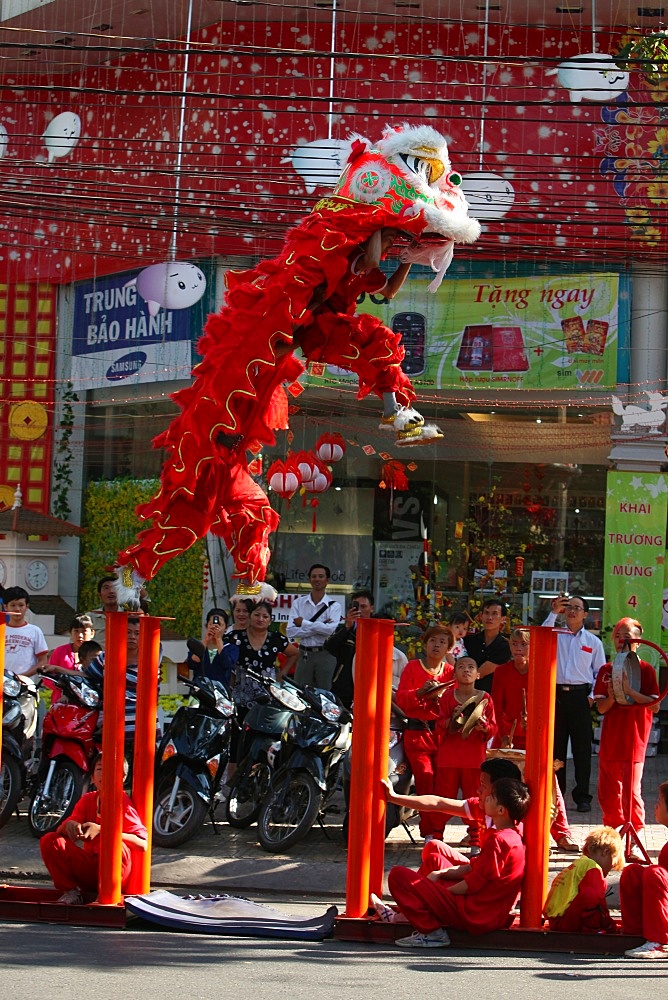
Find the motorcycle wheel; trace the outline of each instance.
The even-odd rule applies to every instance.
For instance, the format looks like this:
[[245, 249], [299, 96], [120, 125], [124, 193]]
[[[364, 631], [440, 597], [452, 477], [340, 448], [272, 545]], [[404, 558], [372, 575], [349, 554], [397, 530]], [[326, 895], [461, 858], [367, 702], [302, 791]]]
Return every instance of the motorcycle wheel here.
[[306, 836], [316, 819], [321, 805], [321, 793], [312, 777], [307, 772], [300, 772], [286, 778], [278, 785], [271, 789], [261, 809], [258, 821], [258, 834], [260, 844], [265, 851], [279, 853], [287, 850]]
[[53, 773], [48, 797], [43, 794], [45, 779], [41, 779], [31, 797], [28, 820], [33, 835], [40, 838], [45, 834], [54, 830], [69, 816], [83, 793], [85, 775], [70, 759], [57, 760]]
[[256, 764], [247, 774], [238, 771], [231, 782], [229, 796], [226, 802], [225, 813], [226, 819], [230, 826], [241, 829], [246, 828], [256, 822], [261, 808], [262, 802], [268, 791], [270, 779], [270, 771], [267, 764]]
[[153, 843], [158, 846], [170, 848], [177, 847], [193, 837], [202, 825], [207, 813], [207, 805], [192, 787], [182, 780], [179, 786], [175, 800], [173, 812], [167, 811], [176, 776], [172, 774], [160, 776], [156, 789], [153, 822]]
[[5, 751], [2, 761], [2, 768], [0, 772], [0, 829], [8, 822], [12, 815], [21, 796], [22, 788], [21, 773], [19, 763]]

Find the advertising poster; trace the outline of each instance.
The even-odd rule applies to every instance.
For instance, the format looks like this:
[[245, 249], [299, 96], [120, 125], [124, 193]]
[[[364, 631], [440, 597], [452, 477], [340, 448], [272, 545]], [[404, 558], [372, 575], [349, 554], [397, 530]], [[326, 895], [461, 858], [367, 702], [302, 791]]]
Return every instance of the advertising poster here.
[[[662, 604], [664, 585], [668, 483], [666, 477], [660, 474], [612, 471], [608, 473], [607, 488], [604, 571], [604, 627], [614, 625], [621, 617], [631, 617], [639, 620], [643, 626], [643, 637], [655, 643], [661, 642]], [[649, 659], [642, 647], [640, 651], [644, 659]]]
[[[182, 269], [166, 276], [158, 271], [156, 287], [148, 290], [142, 277], [156, 268], [167, 269], [167, 265], [155, 265], [142, 271], [115, 275], [77, 284], [74, 289], [74, 310], [72, 340], [71, 380], [75, 391], [112, 386], [119, 382], [135, 384], [188, 378], [192, 367], [192, 341], [200, 335], [213, 290], [203, 271], [194, 265], [175, 264], [174, 268]], [[192, 273], [199, 287], [181, 289], [180, 285], [192, 280]], [[176, 291], [164, 282], [172, 280], [176, 285]]]
[[[619, 275], [601, 273], [534, 278], [445, 280], [435, 295], [426, 290], [430, 279], [411, 278], [390, 303], [379, 295], [364, 295], [356, 310], [377, 316], [401, 337], [406, 354], [402, 367], [418, 390], [481, 387], [560, 390], [577, 388], [598, 389], [615, 388], [617, 381]], [[341, 377], [341, 370], [319, 363], [310, 365], [309, 376], [318, 384], [326, 384]]]
[[384, 609], [390, 610], [396, 602], [412, 604], [415, 600], [415, 585], [417, 577], [419, 561], [422, 555], [423, 547], [422, 540], [414, 541], [374, 542], [374, 553], [375, 609], [377, 613], [383, 613]]

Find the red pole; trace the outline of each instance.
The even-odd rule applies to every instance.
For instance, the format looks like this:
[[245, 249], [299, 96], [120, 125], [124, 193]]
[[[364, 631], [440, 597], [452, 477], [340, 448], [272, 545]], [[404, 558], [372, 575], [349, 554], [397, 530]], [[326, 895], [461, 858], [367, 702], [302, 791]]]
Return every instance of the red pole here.
[[127, 654], [127, 612], [112, 612], [106, 614], [106, 642], [103, 693], [103, 728], [102, 737], [103, 769], [101, 795], [99, 892], [98, 901], [102, 904], [119, 904], [121, 899], [122, 828], [123, 803], [123, 774], [125, 723], [125, 697]]
[[150, 892], [153, 805], [154, 789], [156, 730], [160, 660], [160, 618], [141, 616], [140, 623], [136, 716], [132, 794], [133, 803], [147, 831], [147, 848], [144, 852], [133, 849], [129, 893], [144, 894]]
[[394, 642], [394, 620], [371, 619], [377, 638], [377, 689], [374, 718], [374, 731], [373, 791], [371, 825], [369, 890], [379, 896], [383, 896], [386, 803], [380, 792], [380, 780], [388, 776], [389, 740], [392, 688], [392, 657]]
[[521, 926], [525, 928], [542, 928], [542, 911], [547, 892], [549, 857], [549, 834], [553, 779], [553, 753], [557, 655], [557, 631], [541, 626], [530, 629], [529, 672], [527, 707], [528, 722], [526, 744], [526, 760], [524, 777], [531, 795], [531, 804], [524, 822], [524, 841], [526, 848], [526, 865], [521, 897]]
[[357, 918], [367, 914], [369, 900], [370, 868], [370, 854], [374, 772], [374, 724], [377, 688], [377, 634], [374, 628], [376, 619], [359, 619], [357, 625], [355, 685], [355, 705], [351, 765], [351, 776], [349, 814], [347, 882], [346, 891], [346, 917]]

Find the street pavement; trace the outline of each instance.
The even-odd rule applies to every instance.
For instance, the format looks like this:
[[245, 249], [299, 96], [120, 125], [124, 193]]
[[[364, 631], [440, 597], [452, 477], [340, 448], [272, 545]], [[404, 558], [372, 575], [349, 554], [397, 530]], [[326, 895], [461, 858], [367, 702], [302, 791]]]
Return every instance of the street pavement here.
[[[233, 829], [224, 822], [224, 807], [219, 807], [215, 829], [208, 820], [195, 837], [176, 850], [154, 848], [152, 862], [152, 887], [182, 891], [241, 893], [257, 900], [268, 898], [277, 901], [317, 900], [327, 904], [335, 902], [342, 908], [345, 900], [347, 852], [341, 834], [344, 805], [340, 799], [334, 803], [338, 811], [328, 813], [323, 828], [315, 826], [304, 841], [284, 855], [268, 854], [259, 847], [254, 826], [244, 830]], [[23, 802], [20, 818], [13, 817], [0, 832], [0, 881], [11, 884], [48, 881], [48, 875], [41, 859], [38, 841], [31, 834]], [[643, 784], [648, 824], [642, 836], [651, 858], [655, 860], [668, 835], [668, 830], [652, 822], [657, 785], [668, 778], [668, 756], [657, 756], [646, 760]], [[394, 830], [385, 844], [385, 873], [395, 864], [418, 868], [421, 844], [417, 826], [412, 826], [415, 846], [403, 828]], [[569, 807], [569, 819], [575, 841], [582, 844], [591, 828], [601, 824], [600, 808], [594, 799], [592, 813], [582, 814]], [[460, 820], [452, 819], [445, 828], [445, 840], [456, 845], [465, 836], [466, 830]], [[574, 856], [557, 850], [553, 847], [550, 856], [550, 876], [554, 875], [573, 860]], [[594, 756], [591, 788], [596, 789], [597, 760]], [[573, 805], [567, 795], [567, 806]], [[615, 906], [614, 893], [610, 905]]]

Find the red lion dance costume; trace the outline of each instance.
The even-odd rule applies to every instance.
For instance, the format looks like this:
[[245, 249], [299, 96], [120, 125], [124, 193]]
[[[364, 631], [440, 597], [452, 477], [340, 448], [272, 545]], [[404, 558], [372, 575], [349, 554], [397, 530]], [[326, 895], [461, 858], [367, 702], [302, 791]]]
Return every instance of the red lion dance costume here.
[[[298, 341], [307, 358], [345, 366], [359, 375], [359, 394], [392, 392], [408, 408], [416, 393], [400, 366], [404, 355], [399, 337], [371, 315], [354, 315], [355, 291], [350, 279], [351, 257], [382, 229], [398, 230], [414, 241], [402, 260], [429, 264], [440, 273], [430, 287], [434, 291], [451, 259], [454, 242], [473, 242], [481, 231], [477, 221], [468, 217], [468, 206], [460, 190], [461, 177], [451, 171], [445, 139], [430, 126], [404, 127], [386, 131], [377, 145], [355, 136], [348, 161], [334, 192], [317, 203], [310, 215], [288, 234], [281, 255], [242, 273], [228, 273], [225, 301], [219, 312], [209, 317], [198, 348], [204, 359], [193, 368], [194, 384], [172, 395], [182, 411], [153, 445], [168, 450], [158, 495], [136, 510], [141, 519], [154, 521], [118, 558], [123, 584], [135, 592], [143, 580], [151, 580], [166, 561], [182, 552], [208, 532], [221, 536], [233, 557], [241, 594], [264, 596], [272, 589], [263, 583], [270, 554], [268, 539], [280, 520], [262, 489], [249, 476], [246, 452], [250, 445], [274, 443], [270, 414], [274, 395], [284, 382], [293, 382], [305, 368], [292, 352]], [[414, 426], [425, 423], [417, 411], [411, 410]], [[416, 443], [420, 429], [407, 432], [415, 438], [397, 443]], [[418, 242], [422, 235], [431, 235], [431, 242]]]

